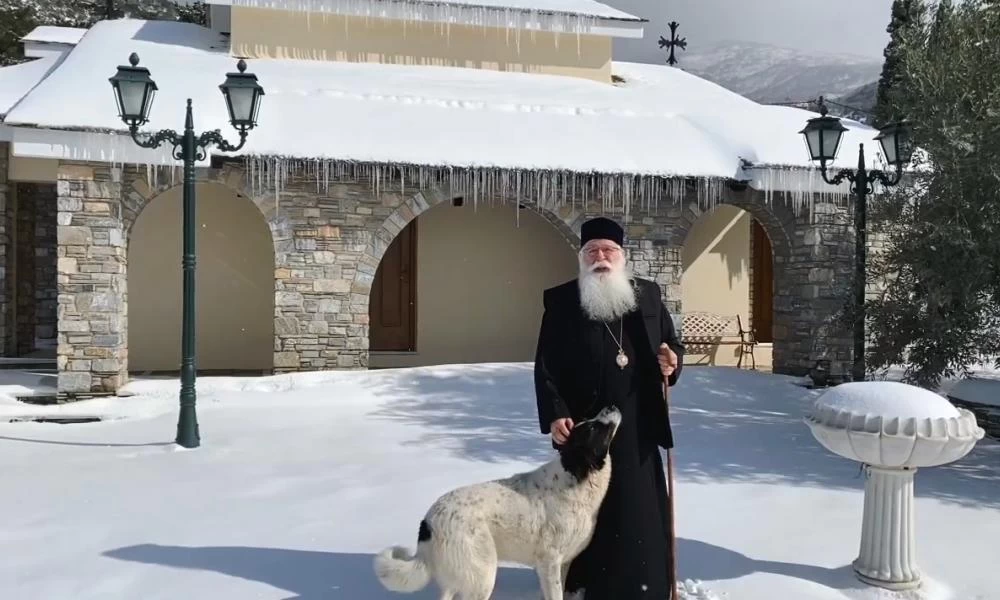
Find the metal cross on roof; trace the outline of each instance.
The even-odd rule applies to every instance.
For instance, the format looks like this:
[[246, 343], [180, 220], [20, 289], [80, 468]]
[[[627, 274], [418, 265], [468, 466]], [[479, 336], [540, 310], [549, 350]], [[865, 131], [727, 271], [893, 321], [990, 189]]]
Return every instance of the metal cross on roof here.
[[668, 23], [671, 33], [671, 38], [669, 41], [662, 36], [659, 39], [658, 45], [661, 49], [669, 46], [669, 56], [666, 62], [671, 66], [676, 65], [678, 61], [675, 56], [675, 48], [679, 46], [682, 50], [686, 50], [687, 45], [686, 38], [677, 38], [676, 31], [680, 24], [675, 21]]

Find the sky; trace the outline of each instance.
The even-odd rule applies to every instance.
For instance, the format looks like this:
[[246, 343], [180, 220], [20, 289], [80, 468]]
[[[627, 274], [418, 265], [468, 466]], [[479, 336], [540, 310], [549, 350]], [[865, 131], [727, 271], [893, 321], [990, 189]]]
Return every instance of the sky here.
[[823, 53], [852, 54], [880, 60], [888, 38], [887, 30], [892, 0], [598, 0], [605, 4], [651, 21], [645, 25], [645, 38], [641, 40], [615, 40], [615, 60], [646, 62], [657, 61], [663, 53], [656, 45], [660, 35], [670, 36], [668, 24], [672, 19], [679, 23], [678, 36], [687, 38], [689, 50], [731, 40], [758, 42]]

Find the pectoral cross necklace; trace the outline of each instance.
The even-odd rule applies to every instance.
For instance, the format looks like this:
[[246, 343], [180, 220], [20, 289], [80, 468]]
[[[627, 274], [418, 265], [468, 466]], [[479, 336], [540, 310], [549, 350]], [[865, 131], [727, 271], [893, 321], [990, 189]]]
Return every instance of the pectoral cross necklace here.
[[604, 323], [616, 345], [618, 346], [618, 353], [616, 359], [616, 364], [623, 370], [628, 365], [629, 360], [623, 349], [623, 323], [624, 319], [620, 319], [620, 329], [619, 338], [616, 338], [605, 320]]

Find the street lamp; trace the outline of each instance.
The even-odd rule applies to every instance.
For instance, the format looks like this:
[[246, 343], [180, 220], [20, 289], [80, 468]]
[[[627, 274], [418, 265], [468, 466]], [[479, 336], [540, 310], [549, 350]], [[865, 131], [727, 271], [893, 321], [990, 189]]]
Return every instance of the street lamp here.
[[161, 130], [147, 137], [138, 138], [138, 127], [148, 122], [149, 113], [157, 87], [146, 68], [138, 66], [139, 58], [135, 52], [129, 56], [130, 66], [119, 66], [116, 75], [109, 79], [114, 91], [120, 118], [128, 126], [131, 137], [140, 147], [153, 149], [164, 143], [173, 144], [172, 157], [183, 162], [183, 308], [180, 407], [176, 443], [187, 448], [199, 447], [200, 439], [196, 414], [195, 367], [195, 187], [194, 164], [196, 160], [204, 160], [207, 146], [214, 143], [223, 152], [237, 151], [245, 144], [247, 132], [255, 126], [263, 89], [258, 83], [255, 74], [245, 73], [246, 63], [241, 58], [237, 64], [238, 73], [228, 73], [224, 82], [219, 86], [225, 98], [231, 124], [239, 132], [240, 143], [234, 146], [224, 139], [218, 129], [195, 136], [193, 128], [192, 100], [188, 98], [184, 131], [181, 135], [172, 130]]
[[851, 184], [851, 192], [856, 195], [854, 222], [856, 234], [855, 277], [855, 317], [853, 330], [854, 356], [851, 380], [862, 381], [865, 377], [865, 317], [866, 259], [866, 228], [867, 196], [872, 193], [874, 184], [878, 182], [887, 187], [898, 184], [902, 176], [903, 167], [910, 162], [913, 152], [909, 127], [905, 120], [882, 127], [875, 138], [880, 144], [887, 163], [895, 170], [890, 174], [879, 170], [867, 171], [864, 155], [864, 144], [860, 144], [857, 170], [843, 169], [830, 179], [827, 172], [827, 162], [832, 162], [837, 156], [846, 127], [841, 122], [839, 118], [827, 116], [828, 110], [820, 96], [819, 103], [821, 117], [809, 119], [805, 128], [800, 133], [804, 136], [811, 160], [819, 161], [824, 182], [839, 186], [846, 178]]

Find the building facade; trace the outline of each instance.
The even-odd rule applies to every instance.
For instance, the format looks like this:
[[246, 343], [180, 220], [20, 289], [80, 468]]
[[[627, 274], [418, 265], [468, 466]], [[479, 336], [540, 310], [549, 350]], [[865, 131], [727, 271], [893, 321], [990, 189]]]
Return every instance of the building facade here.
[[[4, 356], [54, 353], [62, 394], [114, 393], [134, 374], [176, 371], [180, 354], [180, 171], [174, 162], [135, 149], [126, 135], [94, 125], [109, 115], [61, 116], [63, 123], [48, 122], [47, 100], [74, 59], [93, 62], [98, 45], [139, 48], [164, 93], [162, 57], [176, 58], [182, 71], [219, 55], [247, 57], [252, 69], [302, 69], [307, 76], [294, 84], [258, 72], [272, 108], [259, 118], [285, 121], [282, 152], [276, 142], [234, 155], [210, 154], [198, 168], [197, 356], [200, 371], [286, 372], [532, 359], [541, 311], [541, 290], [576, 276], [579, 224], [601, 213], [623, 222], [633, 272], [660, 283], [668, 307], [677, 317], [690, 310], [739, 313], [755, 330], [776, 373], [803, 374], [820, 358], [850, 364], [850, 330], [837, 320], [853, 281], [853, 241], [845, 189], [818, 187], [794, 128], [782, 134], [804, 155], [782, 166], [761, 149], [757, 156], [733, 155], [713, 176], [694, 164], [668, 174], [605, 170], [578, 157], [576, 167], [518, 165], [502, 144], [459, 148], [399, 129], [364, 160], [349, 143], [372, 143], [336, 135], [321, 148], [308, 127], [290, 119], [303, 81], [336, 81], [344, 64], [373, 79], [353, 89], [315, 83], [324, 97], [361, 104], [373, 124], [394, 119], [417, 104], [429, 116], [460, 107], [454, 118], [495, 119], [494, 113], [572, 112], [588, 126], [602, 119], [635, 117], [634, 106], [592, 106], [572, 92], [612, 93], [653, 80], [645, 72], [611, 60], [612, 36], [641, 34], [642, 20], [590, 2], [576, 14], [455, 9], [398, 16], [377, 0], [316, 14], [287, 3], [281, 10], [249, 1], [212, 4], [213, 26], [120, 21], [100, 23], [61, 53], [45, 55], [44, 73], [5, 111], [0, 156], [3, 341]], [[406, 156], [406, 147], [433, 146], [429, 153], [496, 157], [492, 166], [458, 164], [430, 155], [422, 165]], [[685, 74], [666, 75], [746, 110], [768, 110]], [[534, 94], [538, 88], [570, 89], [563, 105], [518, 104], [517, 91]], [[524, 129], [512, 156], [558, 141], [558, 135]], [[94, 85], [92, 111], [115, 114], [110, 92], [103, 81]], [[410, 79], [448, 74], [420, 96], [405, 93]], [[804, 125], [808, 112], [760, 113], [765, 120]], [[618, 143], [624, 148], [647, 142], [641, 131]], [[711, 361], [722, 365], [736, 362], [722, 350]], [[850, 132], [865, 140], [875, 134], [859, 125]], [[335, 111], [318, 117], [325, 121], [352, 116]], [[216, 115], [206, 118], [209, 128], [226, 126]], [[388, 161], [377, 155], [385, 147], [399, 157]], [[649, 114], [674, 126], [675, 115]], [[613, 143], [593, 155], [618, 153]]]

